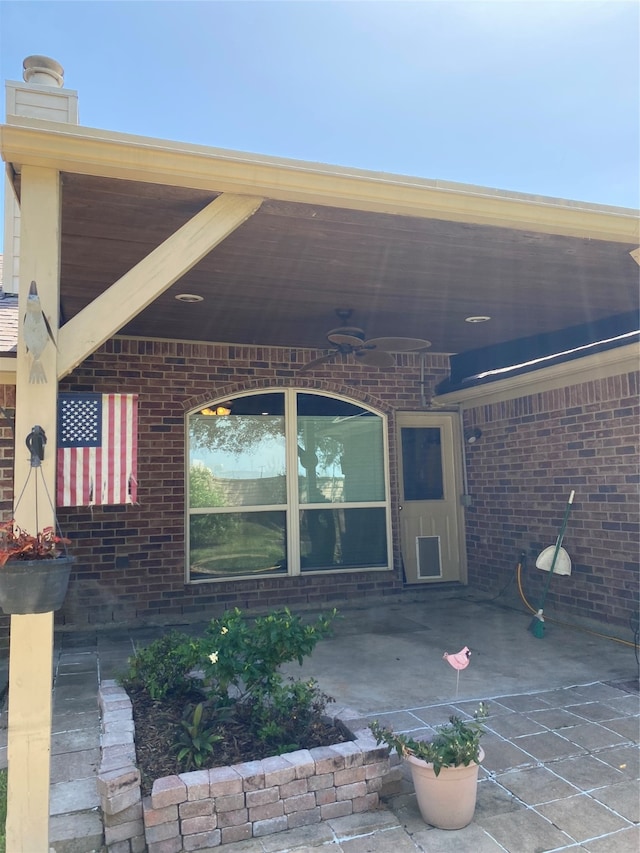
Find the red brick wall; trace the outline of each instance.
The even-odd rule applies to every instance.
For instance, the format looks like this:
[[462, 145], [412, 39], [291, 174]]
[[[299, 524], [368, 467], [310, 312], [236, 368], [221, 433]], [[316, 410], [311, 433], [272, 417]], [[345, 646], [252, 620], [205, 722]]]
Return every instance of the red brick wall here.
[[[392, 593], [402, 587], [397, 554], [396, 571], [352, 573], [277, 579], [273, 578], [185, 585], [184, 532], [185, 412], [217, 398], [224, 398], [238, 392], [263, 388], [296, 386], [343, 395], [392, 415], [395, 408], [419, 409], [421, 397], [419, 356], [412, 354], [397, 356], [398, 368], [388, 372], [341, 362], [309, 376], [297, 374], [295, 368], [316, 354], [287, 349], [123, 340], [113, 340], [93, 356], [61, 384], [61, 391], [129, 392], [139, 394], [138, 506], [59, 510], [58, 517], [64, 532], [72, 536], [77, 560], [64, 609], [57, 614], [57, 622], [76, 626], [141, 620], [146, 622], [207, 618], [233, 605], [246, 609], [264, 609], [287, 604], [298, 608]], [[426, 379], [430, 388], [448, 374], [448, 357], [434, 354], [427, 358]], [[396, 494], [395, 453], [391, 454], [391, 493]], [[390, 447], [394, 447], [393, 418], [389, 418]]]
[[526, 553], [527, 567], [522, 577], [526, 596], [537, 608], [548, 575], [534, 567], [538, 552], [556, 542], [570, 491], [576, 490], [564, 543], [572, 561], [572, 576], [551, 578], [544, 612], [569, 621], [572, 614], [626, 627], [638, 616], [638, 581], [639, 527], [638, 470], [639, 430], [638, 373], [632, 373], [477, 408], [465, 414], [465, 421], [482, 429], [482, 438], [467, 449], [469, 483], [474, 505], [467, 510], [467, 540], [470, 585], [494, 594], [503, 589], [513, 575], [520, 551]]
[[[392, 496], [392, 521], [397, 531], [397, 483], [394, 411], [421, 409], [420, 358], [412, 354], [398, 356], [398, 369], [382, 371], [341, 362], [309, 376], [296, 374], [294, 367], [317, 354], [291, 349], [112, 340], [61, 384], [61, 391], [131, 392], [139, 394], [139, 506], [58, 510], [63, 531], [73, 538], [77, 561], [65, 606], [56, 616], [57, 623], [75, 627], [126, 622], [167, 622], [206, 618], [236, 605], [244, 609], [265, 609], [286, 604], [299, 608], [396, 593], [403, 587], [397, 546], [394, 573], [367, 572], [184, 585], [184, 415], [190, 408], [246, 390], [293, 386], [340, 394], [389, 414], [390, 477]], [[470, 585], [493, 596], [511, 581], [521, 549], [530, 561], [523, 581], [531, 601], [537, 603], [546, 575], [532, 568], [538, 551], [555, 542], [569, 491], [577, 490], [565, 544], [574, 564], [571, 578], [553, 578], [545, 610], [567, 616], [588, 616], [625, 627], [637, 608], [638, 500], [638, 422], [637, 376], [632, 374], [475, 409], [465, 414], [465, 425], [477, 425], [484, 431], [481, 440], [467, 448], [469, 485], [475, 504], [466, 511]], [[0, 422], [0, 498], [7, 513], [11, 506], [10, 430]], [[448, 374], [448, 358], [438, 354], [426, 356], [426, 394]], [[6, 389], [5, 403], [13, 407], [12, 389]]]

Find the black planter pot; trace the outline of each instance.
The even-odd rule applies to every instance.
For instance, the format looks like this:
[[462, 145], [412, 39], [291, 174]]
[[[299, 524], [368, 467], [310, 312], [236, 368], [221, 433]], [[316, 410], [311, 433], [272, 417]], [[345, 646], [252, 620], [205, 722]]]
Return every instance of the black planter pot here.
[[58, 557], [60, 558], [26, 561], [13, 560], [0, 567], [0, 606], [4, 613], [18, 615], [50, 612], [60, 609], [66, 595], [71, 568], [74, 561], [74, 557]]

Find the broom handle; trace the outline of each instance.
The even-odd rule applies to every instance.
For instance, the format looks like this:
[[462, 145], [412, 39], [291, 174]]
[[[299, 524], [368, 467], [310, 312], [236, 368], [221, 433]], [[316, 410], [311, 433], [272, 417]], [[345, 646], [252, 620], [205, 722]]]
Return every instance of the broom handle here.
[[562, 544], [568, 521], [569, 516], [575, 493], [572, 489], [565, 510], [564, 516], [560, 532], [557, 540], [548, 578], [545, 585], [539, 610], [543, 610], [546, 597], [559, 552]]

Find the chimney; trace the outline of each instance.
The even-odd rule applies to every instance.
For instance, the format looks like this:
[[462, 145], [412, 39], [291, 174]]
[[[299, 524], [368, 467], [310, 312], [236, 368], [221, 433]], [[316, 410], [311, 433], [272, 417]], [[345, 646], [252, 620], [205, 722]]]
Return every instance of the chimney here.
[[[64, 88], [64, 70], [58, 62], [46, 56], [32, 55], [23, 60], [23, 82], [6, 80], [6, 124], [20, 124], [22, 118], [43, 120], [56, 123], [78, 124], [78, 99], [76, 91]], [[20, 224], [19, 209], [11, 181], [8, 175], [5, 179], [5, 200], [4, 264], [2, 288], [5, 293], [18, 293], [19, 279], [19, 264]]]
[[64, 80], [64, 70], [61, 65], [54, 60], [48, 57], [37, 55], [33, 55], [26, 58], [23, 62], [23, 79], [28, 83], [40, 84], [62, 88]]

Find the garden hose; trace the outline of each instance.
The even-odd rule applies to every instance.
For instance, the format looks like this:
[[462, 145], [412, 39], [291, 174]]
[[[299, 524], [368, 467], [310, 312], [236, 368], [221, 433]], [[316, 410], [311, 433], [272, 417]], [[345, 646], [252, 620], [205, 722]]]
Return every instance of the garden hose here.
[[[637, 655], [638, 644], [635, 642], [628, 641], [579, 626], [549, 617], [545, 614], [545, 621], [552, 622], [556, 624], [576, 630], [634, 648]], [[520, 596], [522, 601], [531, 613], [536, 614], [537, 610], [530, 603], [525, 596], [522, 585], [522, 566], [523, 562], [526, 558], [523, 553], [517, 566], [517, 583]]]

